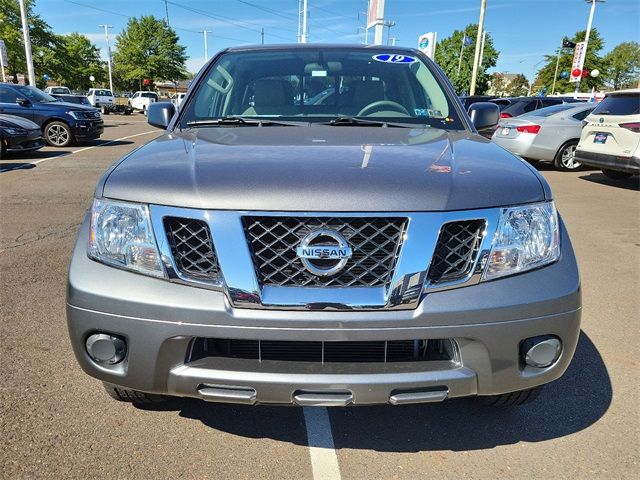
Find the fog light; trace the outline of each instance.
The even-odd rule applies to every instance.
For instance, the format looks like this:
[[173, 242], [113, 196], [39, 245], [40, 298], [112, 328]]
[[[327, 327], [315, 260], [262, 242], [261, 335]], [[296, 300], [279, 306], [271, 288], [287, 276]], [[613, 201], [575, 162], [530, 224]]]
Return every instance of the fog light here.
[[522, 344], [521, 349], [521, 355], [526, 364], [533, 367], [544, 368], [553, 364], [560, 356], [562, 348], [562, 343], [559, 338], [550, 335], [527, 338]]
[[126, 342], [120, 337], [102, 333], [96, 333], [89, 336], [86, 341], [86, 350], [89, 355], [96, 363], [100, 364], [113, 365], [118, 363], [123, 360], [126, 354]]

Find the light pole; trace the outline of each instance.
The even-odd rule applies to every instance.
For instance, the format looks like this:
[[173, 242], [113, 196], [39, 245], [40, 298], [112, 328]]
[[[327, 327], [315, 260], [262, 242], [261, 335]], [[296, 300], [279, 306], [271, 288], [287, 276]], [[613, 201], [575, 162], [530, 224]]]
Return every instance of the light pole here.
[[389, 45], [390, 41], [390, 31], [392, 27], [396, 26], [396, 22], [394, 21], [386, 21], [382, 24], [387, 27], [387, 45]]
[[113, 94], [112, 68], [111, 53], [109, 39], [108, 29], [114, 27], [106, 24], [102, 24], [98, 27], [103, 27], [105, 32], [106, 43], [107, 47], [108, 65], [109, 84], [110, 90]]
[[19, 0], [20, 9], [21, 15], [21, 19], [23, 31], [23, 36], [25, 48], [26, 58], [29, 80], [29, 84], [35, 86], [36, 84], [35, 74], [33, 64], [30, 38], [25, 5], [25, 0]]
[[472, 97], [475, 93], [477, 76], [478, 72], [478, 65], [480, 56], [480, 52], [482, 40], [485, 11], [486, 11], [486, 0], [482, 0], [481, 5], [479, 22], [476, 41], [474, 59], [471, 82], [469, 93]]
[[[584, 0], [588, 3], [591, 3], [591, 7], [585, 36], [584, 45], [584, 57], [586, 60], [586, 56], [590, 34], [591, 29], [595, 10], [596, 3], [599, 2], [603, 3], [606, 0]], [[580, 78], [576, 83], [575, 92], [576, 94], [579, 93], [581, 80]]]

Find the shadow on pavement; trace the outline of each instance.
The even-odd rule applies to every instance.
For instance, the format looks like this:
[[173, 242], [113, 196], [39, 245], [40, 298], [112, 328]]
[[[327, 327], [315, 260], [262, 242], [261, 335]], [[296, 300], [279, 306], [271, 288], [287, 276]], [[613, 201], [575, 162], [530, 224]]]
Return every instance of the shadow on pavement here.
[[[461, 451], [484, 449], [521, 442], [539, 442], [572, 434], [588, 428], [603, 416], [611, 403], [612, 389], [607, 369], [595, 346], [582, 331], [575, 355], [568, 370], [562, 378], [546, 387], [539, 398], [531, 404], [512, 408], [484, 407], [469, 399], [452, 400], [439, 404], [396, 407], [388, 406], [357, 407], [341, 409], [329, 409], [335, 448], [363, 449], [385, 452], [411, 452], [441, 450]], [[190, 399], [177, 399], [167, 404], [144, 408], [148, 410], [179, 410], [180, 416], [197, 420], [214, 429], [249, 438], [268, 438], [300, 445], [307, 445], [302, 409], [295, 407], [265, 406], [250, 407], [208, 403]]]
[[15, 170], [23, 170], [35, 168], [36, 166], [35, 164], [27, 163], [6, 163], [0, 162], [0, 173], [3, 173]]
[[626, 179], [615, 180], [607, 177], [603, 174], [594, 172], [580, 177], [578, 178], [591, 182], [614, 187], [618, 188], [631, 190], [640, 191], [640, 177], [636, 175]]

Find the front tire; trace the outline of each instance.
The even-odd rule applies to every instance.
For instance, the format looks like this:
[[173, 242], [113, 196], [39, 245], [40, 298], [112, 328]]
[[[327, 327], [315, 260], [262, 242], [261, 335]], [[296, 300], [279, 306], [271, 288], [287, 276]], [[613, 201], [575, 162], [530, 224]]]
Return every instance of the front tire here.
[[147, 111], [146, 106], [143, 106], [142, 112], [144, 116], [147, 116]]
[[65, 122], [55, 121], [46, 125], [44, 132], [44, 137], [46, 141], [50, 146], [59, 147], [66, 147], [72, 144], [74, 140], [73, 135], [70, 128]]
[[107, 107], [106, 106], [102, 106], [101, 109], [101, 113], [104, 115], [109, 115], [110, 112], [109, 111]]
[[530, 389], [497, 395], [483, 396], [477, 397], [477, 401], [481, 404], [487, 406], [504, 407], [525, 405], [537, 399], [544, 386], [540, 386]]
[[107, 394], [112, 398], [118, 401], [142, 405], [157, 404], [162, 403], [167, 401], [167, 397], [160, 395], [150, 394], [134, 390], [121, 387], [107, 383], [102, 383]]
[[614, 180], [620, 180], [629, 178], [633, 175], [630, 173], [622, 172], [614, 170], [606, 169], [602, 169], [602, 173], [607, 177]]
[[575, 139], [564, 144], [558, 151], [554, 159], [554, 165], [557, 170], [562, 171], [577, 171], [582, 168], [582, 164], [575, 160], [575, 152], [578, 141]]

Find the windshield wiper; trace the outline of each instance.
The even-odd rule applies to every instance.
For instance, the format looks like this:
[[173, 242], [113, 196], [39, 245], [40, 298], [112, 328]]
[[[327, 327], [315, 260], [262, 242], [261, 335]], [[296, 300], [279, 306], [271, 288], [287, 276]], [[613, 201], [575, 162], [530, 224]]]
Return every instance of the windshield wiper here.
[[187, 122], [188, 127], [226, 126], [293, 126], [307, 125], [307, 122], [288, 122], [275, 120], [254, 118], [250, 118], [239, 116], [227, 116], [215, 119], [193, 121]]
[[339, 126], [371, 126], [386, 127], [409, 128], [419, 128], [425, 125], [420, 125], [404, 123], [383, 121], [363, 119], [347, 116], [339, 116], [327, 122], [320, 122], [324, 125]]

